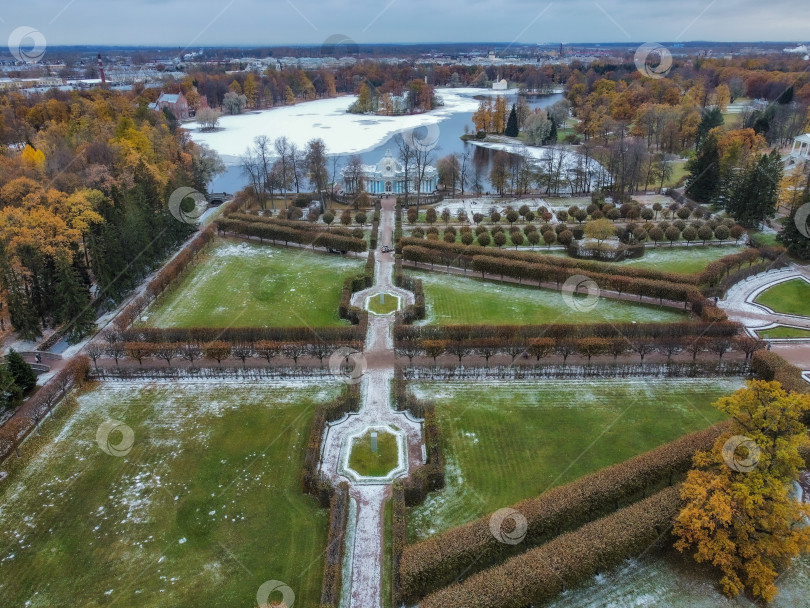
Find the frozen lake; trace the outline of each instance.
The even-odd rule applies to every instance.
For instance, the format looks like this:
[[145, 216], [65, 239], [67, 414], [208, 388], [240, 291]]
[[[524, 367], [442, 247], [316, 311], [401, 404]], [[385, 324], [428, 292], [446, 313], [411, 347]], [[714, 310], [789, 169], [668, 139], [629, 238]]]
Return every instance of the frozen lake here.
[[[465, 124], [472, 130], [472, 115], [477, 110], [480, 96], [502, 94], [508, 97], [510, 105], [517, 99], [517, 89], [497, 93], [490, 89], [458, 88], [437, 90], [445, 105], [428, 113], [400, 116], [374, 116], [351, 114], [346, 111], [356, 99], [355, 95], [307, 102], [234, 116], [222, 116], [217, 132], [203, 133], [198, 130], [196, 123], [189, 123], [187, 127], [194, 141], [207, 144], [219, 153], [227, 167], [226, 172], [216, 178], [210, 187], [211, 191], [235, 192], [247, 184], [238, 165], [240, 156], [259, 134], [274, 139], [284, 135], [301, 149], [313, 138], [323, 138], [330, 155], [339, 155], [339, 166], [343, 166], [352, 154], [359, 154], [367, 164], [376, 163], [388, 149], [395, 151], [394, 136], [403, 131], [433, 125], [438, 126], [438, 144], [435, 150], [436, 158], [455, 152], [471, 151], [475, 163], [481, 167], [483, 175], [488, 176], [493, 150], [462, 142]], [[562, 93], [527, 97], [531, 108], [544, 108], [563, 98]], [[488, 180], [484, 179], [485, 188], [489, 188]]]

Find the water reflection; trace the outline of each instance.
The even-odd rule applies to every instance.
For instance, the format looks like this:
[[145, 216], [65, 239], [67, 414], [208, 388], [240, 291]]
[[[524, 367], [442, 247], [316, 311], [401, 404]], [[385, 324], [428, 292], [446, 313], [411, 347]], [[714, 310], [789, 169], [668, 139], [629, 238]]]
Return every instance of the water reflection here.
[[[438, 123], [439, 130], [437, 144], [432, 153], [434, 165], [439, 158], [452, 153], [463, 154], [468, 151], [480, 177], [479, 181], [484, 192], [492, 190], [489, 177], [494, 150], [482, 148], [461, 139], [466, 127], [468, 132], [475, 132], [472, 120], [473, 112], [456, 112]], [[215, 179], [208, 190], [214, 192], [236, 192], [248, 184], [239, 166], [227, 167], [226, 172]], [[397, 147], [394, 134], [376, 147], [359, 155], [366, 164], [376, 164], [389, 149], [396, 156]], [[530, 108], [546, 108], [564, 97], [561, 93], [542, 95], [530, 95], [526, 96]], [[516, 92], [506, 92], [509, 107], [518, 100]], [[349, 156], [343, 155], [339, 158], [338, 167], [342, 167], [347, 163]], [[475, 100], [482, 96], [473, 96]], [[441, 96], [441, 89], [437, 92]]]

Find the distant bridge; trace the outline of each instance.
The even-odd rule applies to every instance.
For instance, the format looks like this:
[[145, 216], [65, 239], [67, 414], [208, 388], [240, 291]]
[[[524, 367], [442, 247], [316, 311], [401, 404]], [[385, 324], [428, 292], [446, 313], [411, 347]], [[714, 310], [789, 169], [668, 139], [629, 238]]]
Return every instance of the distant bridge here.
[[219, 193], [211, 193], [207, 195], [208, 202], [212, 205], [220, 205], [224, 203], [232, 198], [231, 194], [224, 192]]
[[63, 360], [62, 356], [57, 354], [40, 351], [23, 351], [19, 353], [23, 359], [30, 364], [33, 370], [37, 375], [48, 372], [54, 364]]

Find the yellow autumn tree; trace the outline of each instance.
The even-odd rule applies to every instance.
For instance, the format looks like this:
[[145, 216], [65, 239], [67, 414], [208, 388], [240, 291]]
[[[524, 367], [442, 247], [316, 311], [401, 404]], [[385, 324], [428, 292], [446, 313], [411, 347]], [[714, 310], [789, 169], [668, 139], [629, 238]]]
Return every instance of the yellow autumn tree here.
[[40, 170], [44, 167], [45, 159], [44, 153], [40, 150], [35, 149], [29, 145], [26, 145], [22, 152], [22, 160], [25, 165]]
[[694, 458], [694, 466], [680, 490], [685, 505], [675, 521], [676, 548], [680, 551], [692, 551], [696, 562], [712, 564], [721, 574], [720, 587], [727, 596], [734, 597], [744, 592], [770, 602], [777, 594], [776, 579], [796, 556], [810, 550], [810, 527], [803, 525], [804, 518], [810, 516], [810, 506], [794, 498], [792, 485], [805, 463], [798, 450], [808, 445], [807, 429], [800, 421], [802, 414], [810, 409], [810, 395], [784, 392], [779, 382], [755, 381], [728, 397], [721, 398], [714, 406], [731, 417], [731, 430], [720, 436], [710, 452], [698, 452]]
[[246, 78], [244, 85], [244, 94], [247, 98], [249, 107], [254, 108], [256, 107], [256, 103], [258, 96], [258, 84], [254, 75], [251, 71]]
[[803, 165], [797, 165], [792, 170], [786, 171], [780, 183], [779, 204], [792, 209], [797, 206], [802, 197], [803, 192], [808, 180], [808, 171], [810, 167]]

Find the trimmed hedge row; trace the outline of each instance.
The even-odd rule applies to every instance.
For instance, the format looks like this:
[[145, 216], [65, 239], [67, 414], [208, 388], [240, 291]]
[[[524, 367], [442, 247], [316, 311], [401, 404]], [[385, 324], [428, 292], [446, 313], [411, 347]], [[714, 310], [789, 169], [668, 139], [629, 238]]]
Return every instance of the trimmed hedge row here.
[[359, 385], [349, 385], [341, 396], [331, 402], [319, 405], [314, 416], [306, 451], [302, 480], [302, 487], [304, 492], [315, 496], [321, 506], [325, 508], [329, 506], [334, 489], [330, 481], [325, 478], [319, 470], [320, 458], [324, 433], [328, 422], [336, 421], [348, 413], [359, 411], [360, 403], [360, 392]]
[[[425, 298], [422, 281], [421, 279], [415, 279], [404, 273], [402, 267], [402, 259], [400, 255], [395, 255], [394, 278], [394, 284], [399, 287], [411, 291], [414, 295], [414, 305], [408, 305], [402, 313], [401, 318], [401, 322], [409, 325], [416, 320], [423, 320], [426, 316]], [[397, 323], [394, 327], [400, 327], [402, 323]]]
[[116, 317], [114, 321], [114, 326], [121, 330], [130, 326], [150, 304], [154, 300], [161, 294], [175, 281], [179, 278], [198, 254], [213, 241], [215, 234], [215, 227], [211, 224], [189, 241], [156, 275], [147, 285], [142, 295], [136, 297], [128, 304], [122, 310]]
[[[761, 247], [747, 249], [739, 253], [726, 256], [707, 265], [703, 272], [699, 274], [701, 284], [711, 288], [717, 286], [722, 280], [722, 284], [735, 277], [725, 288], [726, 289], [736, 282], [758, 273], [783, 257], [786, 250], [782, 247]], [[752, 265], [758, 259], [769, 262], [758, 265], [756, 271], [751, 271]], [[745, 263], [750, 267], [744, 271], [741, 266]], [[732, 268], [736, 268], [733, 273]]]
[[676, 273], [669, 273], [647, 268], [631, 266], [620, 266], [610, 263], [593, 261], [588, 259], [577, 259], [504, 249], [484, 248], [474, 245], [467, 246], [462, 244], [427, 240], [407, 237], [402, 239], [403, 255], [406, 248], [413, 247], [421, 249], [425, 259], [414, 261], [441, 263], [447, 265], [462, 264], [462, 267], [471, 268], [472, 261], [475, 256], [484, 255], [489, 257], [532, 264], [540, 264], [602, 274], [609, 273], [630, 278], [645, 279], [698, 286], [698, 275], [687, 275]]
[[679, 485], [665, 489], [646, 499], [556, 538], [548, 543], [513, 558], [503, 564], [472, 576], [463, 582], [443, 589], [420, 602], [420, 608], [512, 608], [534, 605], [552, 599], [567, 588], [573, 587], [631, 557], [637, 556], [659, 540], [668, 530], [682, 505]]
[[369, 239], [369, 249], [374, 250], [377, 248], [379, 237], [379, 219], [376, 219], [378, 216], [375, 211], [375, 218], [372, 223], [372, 227]]
[[792, 391], [800, 393], [806, 393], [810, 389], [810, 385], [803, 379], [801, 370], [788, 362], [775, 352], [765, 350], [754, 353], [752, 360], [752, 372], [760, 379], [767, 381], [776, 381], [780, 382], [786, 391]]
[[525, 500], [512, 506], [526, 518], [528, 525], [526, 539], [520, 548], [499, 542], [490, 531], [489, 516], [447, 531], [437, 536], [407, 547], [403, 553], [400, 572], [402, 591], [406, 601], [413, 602], [436, 590], [454, 582], [460, 573], [476, 572], [501, 561], [522, 549], [540, 544], [564, 531], [575, 528], [633, 501], [662, 486], [671, 485], [691, 468], [693, 455], [698, 450], [709, 450], [727, 426], [721, 423], [705, 430], [689, 434], [673, 442], [546, 492], [537, 497]]
[[407, 544], [407, 509], [402, 480], [395, 480], [392, 486], [392, 582], [392, 606], [403, 606], [399, 574], [402, 554]]
[[304, 244], [342, 251], [363, 252], [367, 250], [367, 242], [363, 239], [322, 232], [314, 232], [272, 224], [265, 224], [261, 222], [248, 222], [226, 219], [218, 219], [215, 224], [220, 232], [229, 232], [250, 237], [258, 237], [261, 243], [265, 240], [276, 241], [284, 241], [285, 245], [289, 243]]
[[342, 482], [336, 488], [330, 502], [330, 516], [329, 529], [325, 560], [321, 599], [320, 604], [322, 608], [338, 608], [340, 602], [342, 578], [342, 565], [344, 553], [345, 537], [349, 511], [349, 490], [348, 483]]
[[174, 343], [192, 343], [201, 344], [216, 341], [251, 344], [261, 341], [290, 342], [325, 342], [340, 345], [364, 340], [367, 328], [367, 312], [361, 315], [360, 324], [347, 327], [328, 327], [318, 328], [317, 336], [310, 327], [256, 327], [234, 328], [151, 328], [144, 327], [132, 328], [117, 333], [114, 337], [123, 342]]
[[364, 317], [367, 318], [368, 313], [362, 309], [351, 304], [351, 299], [353, 294], [368, 288], [374, 284], [375, 268], [375, 252], [370, 250], [364, 269], [364, 274], [346, 278], [343, 286], [338, 310], [340, 318], [348, 320], [355, 325], [359, 324]]
[[323, 225], [313, 224], [299, 220], [288, 220], [275, 217], [268, 217], [245, 213], [234, 213], [226, 215], [229, 220], [251, 223], [257, 223], [282, 227], [309, 232], [326, 232], [340, 236], [351, 237], [351, 229], [341, 226], [331, 226], [325, 231]]
[[[599, 288], [624, 293], [657, 298], [661, 303], [664, 299], [687, 303], [696, 298], [703, 299], [696, 287], [692, 285], [666, 280], [656, 280], [630, 277], [617, 273], [607, 274], [594, 272], [589, 270], [544, 264], [501, 259], [487, 255], [476, 255], [472, 261], [472, 269], [483, 274], [496, 274], [539, 282], [555, 282], [558, 286], [569, 278], [575, 276], [584, 276], [594, 281]], [[402, 254], [408, 259], [409, 254], [414, 247], [405, 247]]]
[[423, 259], [414, 261], [459, 265], [464, 268], [471, 268], [473, 258], [477, 255], [511, 260], [533, 264], [540, 264], [601, 274], [611, 274], [637, 279], [645, 279], [698, 286], [702, 284], [712, 288], [735, 267], [738, 272], [745, 262], [750, 266], [758, 259], [774, 261], [784, 254], [784, 247], [769, 247], [751, 248], [738, 253], [725, 256], [709, 264], [702, 272], [690, 274], [681, 274], [634, 266], [618, 266], [614, 264], [584, 259], [576, 259], [503, 249], [482, 248], [475, 245], [467, 245], [405, 237], [401, 241], [402, 248], [415, 247], [420, 248]]
[[420, 401], [407, 393], [402, 369], [397, 368], [395, 372], [393, 382], [394, 407], [399, 411], [407, 410], [413, 417], [423, 419], [423, 430], [427, 462], [413, 471], [403, 484], [404, 498], [406, 505], [411, 506], [420, 504], [425, 498], [429, 492], [441, 489], [445, 486], [445, 464], [441, 444], [440, 431], [433, 403]]
[[662, 323], [614, 323], [525, 325], [497, 325], [397, 326], [394, 330], [395, 344], [426, 340], [444, 340], [463, 341], [479, 339], [494, 339], [505, 342], [517, 339], [527, 339], [544, 337], [555, 339], [576, 339], [592, 337], [605, 338], [642, 338], [663, 339], [687, 337], [734, 337], [742, 334], [742, 325], [736, 322], [727, 321], [718, 323], [692, 322]]
[[24, 407], [31, 411], [31, 416], [17, 416], [8, 420], [5, 424], [0, 427], [0, 462], [4, 461], [15, 449], [20, 456], [19, 446], [40, 420], [44, 418], [67, 393], [69, 389], [75, 386], [81, 386], [86, 380], [90, 367], [90, 360], [85, 355], [77, 355], [70, 360], [65, 367], [58, 371], [51, 379], [26, 401]]

